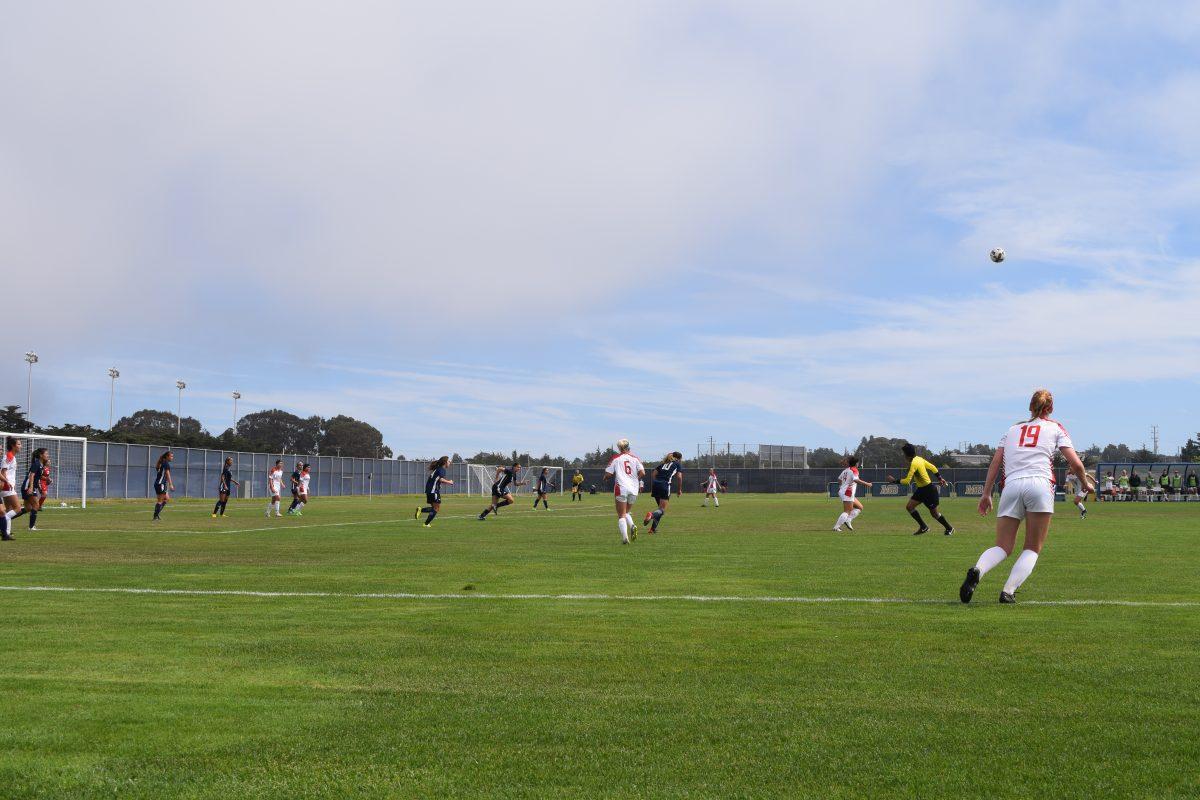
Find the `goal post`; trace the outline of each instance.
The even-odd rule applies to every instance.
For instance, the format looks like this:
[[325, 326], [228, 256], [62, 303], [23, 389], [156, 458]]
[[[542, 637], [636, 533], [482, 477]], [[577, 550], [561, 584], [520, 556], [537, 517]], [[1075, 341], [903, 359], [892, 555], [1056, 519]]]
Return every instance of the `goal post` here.
[[[563, 468], [558, 466], [544, 465], [524, 465], [518, 480], [525, 482], [524, 485], [510, 487], [513, 495], [536, 495], [537, 481], [542, 469], [546, 469], [552, 486], [551, 493], [563, 494]], [[491, 497], [491, 487], [495, 480], [498, 465], [489, 465], [468, 463], [468, 494], [476, 494], [480, 496]]]
[[33, 433], [20, 434], [0, 432], [0, 437], [6, 440], [9, 436], [18, 439], [22, 444], [21, 452], [17, 456], [17, 472], [16, 479], [18, 489], [25, 480], [33, 454], [38, 449], [45, 448], [49, 454], [51, 479], [45, 502], [86, 508], [87, 494], [86, 466], [87, 462], [87, 439], [80, 437], [46, 436]]

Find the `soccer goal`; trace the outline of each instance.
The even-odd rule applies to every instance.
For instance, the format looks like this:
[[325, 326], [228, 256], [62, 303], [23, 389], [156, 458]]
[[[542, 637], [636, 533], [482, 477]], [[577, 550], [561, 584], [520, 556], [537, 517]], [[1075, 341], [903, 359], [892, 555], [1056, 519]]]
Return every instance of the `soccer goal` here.
[[[468, 464], [468, 486], [467, 493], [490, 497], [491, 487], [495, 480], [497, 465]], [[511, 490], [514, 495], [531, 495], [536, 493], [537, 481], [543, 467], [542, 465], [525, 465], [518, 480], [526, 482], [523, 486], [512, 486]], [[545, 465], [552, 488], [551, 493], [563, 494], [563, 467]]]
[[45, 448], [49, 455], [51, 480], [46, 497], [46, 504], [86, 507], [87, 493], [85, 466], [86, 462], [87, 439], [79, 437], [43, 436], [35, 434], [0, 433], [0, 437], [6, 438], [11, 436], [23, 442], [21, 451], [17, 456], [17, 472], [16, 479], [19, 487], [26, 477], [33, 453], [38, 449]]

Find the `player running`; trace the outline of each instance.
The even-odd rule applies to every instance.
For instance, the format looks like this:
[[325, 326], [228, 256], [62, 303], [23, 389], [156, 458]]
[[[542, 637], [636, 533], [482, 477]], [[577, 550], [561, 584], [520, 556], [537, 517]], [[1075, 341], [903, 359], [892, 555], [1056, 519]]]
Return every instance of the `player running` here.
[[44, 506], [49, 487], [52, 482], [50, 471], [50, 458], [47, 448], [38, 448], [33, 453], [21, 491], [23, 503], [23, 508], [16, 516], [28, 514], [29, 518], [28, 527], [30, 531], [37, 531], [36, 522], [38, 513]]
[[427, 506], [417, 508], [414, 515], [414, 519], [418, 519], [423, 512], [428, 515], [424, 523], [424, 527], [428, 528], [439, 512], [441, 503], [440, 491], [441, 485], [453, 485], [454, 481], [447, 478], [447, 466], [450, 462], [450, 456], [444, 456], [428, 465], [428, 476], [425, 487]]
[[636, 538], [637, 529], [632, 516], [631, 510], [637, 498], [641, 484], [641, 480], [645, 475], [644, 466], [638, 457], [630, 452], [630, 442], [626, 439], [621, 439], [616, 444], [617, 453], [605, 470], [605, 480], [612, 476], [614, 483], [615, 506], [618, 519], [618, 527], [622, 537], [622, 544], [628, 544]]
[[[898, 480], [892, 475], [886, 476], [889, 483], [905, 485], [916, 484], [913, 493], [905, 508], [918, 524], [919, 528], [913, 535], [921, 535], [930, 531], [916, 508], [923, 503], [929, 510], [931, 514], [944, 528], [944, 534], [949, 537], [955, 530], [939, 512], [940, 494], [938, 486], [946, 486], [947, 482], [939, 475], [936, 466], [927, 460], [917, 455], [913, 444], [905, 443], [902, 447], [903, 454], [909, 461], [909, 468], [906, 477]], [[937, 477], [938, 485], [934, 485], [931, 474]]]
[[290, 486], [293, 499], [287, 513], [289, 515], [303, 516], [300, 511], [301, 503], [301, 493], [303, 462], [296, 462], [294, 470], [290, 477]]
[[14, 539], [11, 533], [11, 522], [20, 512], [21, 503], [18, 490], [17, 471], [17, 456], [22, 448], [22, 441], [16, 437], [8, 436], [5, 442], [5, 451], [0, 463], [0, 532], [0, 539], [7, 541]]
[[267, 493], [270, 499], [265, 512], [265, 517], [270, 518], [273, 510], [276, 517], [283, 516], [280, 510], [283, 467], [283, 459], [277, 459], [273, 466], [267, 472]]
[[584, 476], [580, 470], [576, 467], [572, 480], [572, 488], [571, 501], [579, 500], [583, 501], [583, 490]]
[[154, 487], [156, 498], [156, 504], [154, 510], [153, 521], [160, 521], [162, 511], [170, 500], [169, 493], [175, 490], [171, 476], [171, 463], [174, 458], [173, 452], [168, 450], [157, 459]]
[[224, 462], [218, 485], [218, 498], [211, 515], [214, 519], [219, 515], [224, 517], [229, 497], [232, 491], [232, 487], [240, 487], [240, 483], [234, 479], [231, 468], [234, 462], [233, 457], [227, 457]]
[[519, 477], [523, 466], [518, 462], [514, 462], [510, 467], [497, 466], [494, 481], [491, 488], [492, 502], [477, 518], [482, 521], [491, 513], [498, 514], [499, 508], [512, 504], [514, 500], [510, 486], [515, 488], [526, 484], [525, 480], [520, 482]]
[[848, 456], [843, 459], [844, 470], [839, 474], [839, 497], [843, 504], [843, 511], [833, 528], [834, 532], [841, 532], [843, 526], [853, 532], [852, 522], [864, 509], [862, 502], [856, 498], [857, 485], [861, 485], [867, 488], [871, 488], [873, 484], [859, 478], [859, 472], [857, 468], [858, 458], [854, 456]]
[[704, 498], [702, 501], [702, 507], [706, 507], [708, 498], [711, 497], [714, 502], [714, 507], [719, 508], [719, 500], [717, 496], [720, 489], [720, 484], [714, 468], [710, 468], [708, 476], [705, 478], [704, 489]]
[[547, 467], [543, 467], [536, 482], [536, 495], [533, 507], [536, 511], [539, 501], [548, 511], [548, 507], [547, 495], [552, 491], [554, 487], [551, 481]]
[[1065, 481], [1065, 490], [1072, 495], [1074, 504], [1080, 510], [1080, 519], [1086, 519], [1087, 514], [1087, 510], [1084, 504], [1088, 497], [1089, 489], [1086, 483], [1082, 483], [1074, 473], [1068, 472]]
[[681, 497], [682, 493], [683, 479], [680, 463], [683, 457], [681, 452], [676, 451], [667, 454], [660, 465], [655, 468], [652, 477], [651, 496], [657, 502], [658, 508], [653, 511], [648, 511], [643, 522], [650, 525], [649, 533], [655, 533], [668, 508], [671, 494], [671, 485], [674, 481], [677, 485], [676, 496]]
[[1029, 403], [1030, 419], [1013, 424], [1002, 438], [990, 464], [978, 510], [984, 516], [992, 509], [992, 491], [998, 471], [1003, 464], [1005, 479], [997, 512], [996, 544], [981, 555], [975, 566], [969, 569], [960, 590], [960, 602], [969, 603], [982, 576], [1006, 559], [1012, 553], [1021, 519], [1025, 520], [1024, 549], [1014, 564], [998, 602], [1006, 604], [1015, 603], [1015, 593], [1032, 572], [1047, 536], [1054, 509], [1054, 483], [1052, 462], [1056, 453], [1062, 453], [1070, 470], [1087, 490], [1093, 489], [1091, 482], [1068, 434], [1061, 424], [1050, 418], [1054, 408], [1052, 395], [1047, 389], [1037, 389]]
[[306, 462], [302, 464], [300, 479], [300, 492], [299, 496], [300, 504], [297, 513], [299, 514], [309, 501], [310, 495], [310, 483], [311, 479], [310, 468], [311, 464]]

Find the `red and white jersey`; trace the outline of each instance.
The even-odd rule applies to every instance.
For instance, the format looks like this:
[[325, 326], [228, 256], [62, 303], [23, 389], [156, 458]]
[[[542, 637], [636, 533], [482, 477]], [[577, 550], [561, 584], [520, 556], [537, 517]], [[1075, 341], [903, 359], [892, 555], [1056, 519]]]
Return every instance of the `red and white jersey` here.
[[301, 475], [301, 487], [300, 492], [307, 495], [309, 491], [310, 475], [308, 471], [304, 471]]
[[637, 456], [631, 453], [623, 453], [613, 457], [605, 472], [614, 475], [614, 493], [618, 495], [637, 495], [640, 490], [640, 483], [639, 472], [644, 472], [643, 464]]
[[6, 451], [2, 459], [0, 459], [0, 474], [7, 483], [6, 491], [10, 491], [15, 492], [18, 486], [16, 478], [17, 472], [17, 460], [15, 454], [11, 451]]
[[270, 470], [268, 474], [268, 489], [272, 495], [280, 494], [281, 488], [282, 476], [283, 472], [281, 468]]
[[856, 492], [858, 473], [857, 467], [848, 467], [841, 472], [838, 479], [840, 487], [839, 493], [842, 498], [848, 500], [854, 499]]
[[719, 483], [718, 478], [715, 474], [711, 473], [706, 477], [706, 487], [705, 492], [707, 493], [716, 494], [719, 489]]
[[1030, 477], [1044, 478], [1053, 484], [1052, 459], [1062, 447], [1074, 447], [1067, 432], [1059, 422], [1049, 419], [1037, 419], [1018, 423], [1010, 427], [998, 444], [1003, 450], [1003, 467], [1006, 481]]

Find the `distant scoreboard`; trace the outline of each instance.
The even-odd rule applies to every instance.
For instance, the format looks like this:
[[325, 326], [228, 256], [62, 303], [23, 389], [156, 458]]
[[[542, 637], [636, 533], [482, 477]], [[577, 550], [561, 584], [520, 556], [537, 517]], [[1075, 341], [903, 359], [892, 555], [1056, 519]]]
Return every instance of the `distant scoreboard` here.
[[758, 448], [759, 467], [764, 468], [793, 468], [808, 469], [807, 448], [802, 446], [766, 445], [760, 444]]

